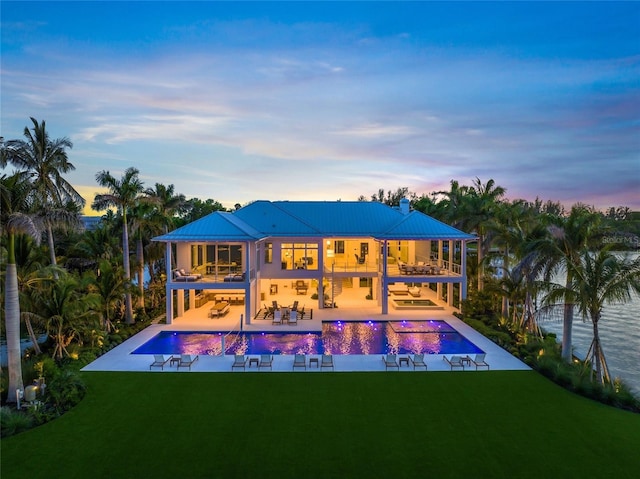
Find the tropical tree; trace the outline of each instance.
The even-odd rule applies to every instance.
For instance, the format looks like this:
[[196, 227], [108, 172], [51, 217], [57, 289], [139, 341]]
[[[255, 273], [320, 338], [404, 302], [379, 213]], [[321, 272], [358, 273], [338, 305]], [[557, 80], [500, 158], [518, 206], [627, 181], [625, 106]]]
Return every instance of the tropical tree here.
[[[569, 292], [573, 279], [573, 265], [579, 264], [581, 255], [592, 245], [600, 230], [600, 222], [601, 216], [588, 207], [581, 204], [576, 204], [571, 209], [570, 213], [566, 216], [548, 216], [550, 237], [549, 244], [540, 246], [544, 247], [547, 264], [545, 280], [550, 281], [553, 276], [561, 273], [565, 273], [565, 290]], [[569, 363], [572, 359], [572, 329], [574, 310], [572, 302], [568, 298], [565, 302], [563, 314], [562, 347], [562, 358]]]
[[586, 360], [592, 364], [592, 371], [599, 383], [610, 382], [611, 378], [606, 361], [599, 334], [599, 323], [602, 318], [603, 307], [608, 304], [620, 304], [630, 301], [632, 294], [640, 295], [640, 257], [633, 260], [618, 257], [612, 253], [610, 247], [606, 246], [595, 253], [584, 249], [575, 261], [569, 262], [567, 266], [571, 281], [565, 285], [551, 284], [549, 291], [544, 299], [545, 304], [552, 306], [559, 301], [563, 301], [579, 312], [583, 319], [591, 320], [593, 331], [593, 339], [587, 354]]
[[467, 189], [467, 194], [463, 196], [459, 214], [461, 218], [459, 222], [461, 228], [470, 233], [475, 232], [478, 238], [477, 245], [478, 279], [477, 278], [478, 290], [482, 290], [484, 282], [484, 257], [490, 245], [489, 242], [485, 242], [488, 224], [496, 214], [500, 203], [506, 192], [504, 188], [496, 185], [493, 179], [488, 180], [484, 185], [479, 178], [475, 178], [472, 186]]
[[51, 263], [57, 264], [54, 244], [53, 227], [58, 225], [76, 227], [80, 226], [79, 212], [86, 202], [83, 198], [62, 175], [76, 169], [68, 159], [67, 150], [73, 147], [72, 142], [66, 137], [53, 140], [49, 138], [44, 119], [40, 124], [35, 118], [31, 117], [33, 128], [24, 127], [24, 134], [25, 140], [10, 140], [6, 146], [6, 161], [17, 167], [20, 174], [30, 178], [32, 186], [32, 207], [42, 218], [42, 222], [47, 232]]
[[130, 167], [125, 172], [121, 179], [117, 180], [107, 171], [101, 171], [96, 176], [96, 180], [99, 185], [106, 188], [110, 192], [105, 194], [97, 194], [91, 207], [98, 211], [113, 207], [117, 209], [122, 218], [123, 226], [122, 240], [123, 258], [124, 278], [127, 285], [125, 295], [125, 322], [132, 325], [134, 321], [133, 314], [131, 292], [129, 288], [131, 276], [129, 250], [129, 238], [127, 218], [127, 214], [130, 209], [135, 206], [143, 189], [143, 184], [138, 177], [139, 172], [136, 168]]
[[116, 309], [121, 302], [124, 294], [126, 285], [122, 269], [119, 265], [114, 265], [107, 260], [100, 260], [98, 273], [89, 280], [88, 290], [97, 296], [99, 305], [101, 326], [105, 332], [111, 332], [113, 329], [113, 319]]
[[[185, 213], [189, 210], [189, 203], [182, 194], [174, 194], [174, 184], [167, 186], [156, 182], [155, 188], [149, 188], [145, 191], [145, 195], [154, 207], [151, 217], [152, 224], [156, 226], [156, 231], [160, 233], [166, 233], [171, 229], [175, 228], [177, 224], [178, 216]], [[154, 281], [155, 271], [154, 265], [156, 261], [164, 258], [164, 244], [155, 242], [148, 244], [145, 252], [149, 262], [149, 271], [152, 283]]]
[[40, 354], [41, 352], [33, 326], [32, 321], [34, 317], [31, 313], [35, 309], [37, 301], [33, 300], [32, 293], [48, 281], [53, 280], [54, 274], [63, 271], [57, 266], [48, 264], [48, 259], [44, 250], [38, 246], [32, 237], [28, 235], [21, 234], [15, 236], [14, 246], [14, 250], [18, 283], [20, 307], [21, 311], [21, 319], [24, 323], [28, 334], [32, 342], [35, 354]]
[[63, 274], [58, 280], [52, 283], [50, 288], [41, 290], [38, 295], [40, 316], [46, 322], [49, 335], [54, 340], [54, 349], [51, 357], [61, 359], [65, 356], [70, 356], [67, 348], [83, 328], [83, 323], [91, 321], [96, 315], [93, 309], [97, 304], [95, 297], [83, 292], [84, 285], [70, 275]]
[[[31, 188], [30, 182], [21, 175], [16, 174], [9, 177], [3, 176], [0, 180], [0, 221], [2, 234], [6, 235], [7, 261], [5, 280], [5, 290], [4, 299], [9, 378], [8, 391], [23, 390], [23, 385], [20, 340], [20, 302], [15, 254], [16, 235], [25, 234], [33, 237], [36, 243], [40, 241], [40, 231], [34, 219], [27, 213], [30, 209], [29, 199]], [[17, 399], [14, 394], [9, 393], [7, 402], [15, 402]]]

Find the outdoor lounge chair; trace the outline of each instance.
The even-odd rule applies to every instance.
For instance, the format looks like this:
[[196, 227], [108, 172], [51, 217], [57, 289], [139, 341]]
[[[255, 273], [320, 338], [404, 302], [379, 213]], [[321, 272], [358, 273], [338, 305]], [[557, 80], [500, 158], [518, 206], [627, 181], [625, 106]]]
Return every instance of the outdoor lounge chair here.
[[294, 359], [293, 367], [294, 371], [297, 367], [303, 367], [306, 371], [306, 358], [304, 354], [295, 354]]
[[180, 360], [178, 364], [178, 370], [182, 367], [188, 367], [190, 371], [192, 365], [198, 360], [198, 356], [197, 355], [192, 357], [191, 355], [187, 354], [182, 354], [180, 358]]
[[479, 367], [486, 366], [488, 370], [490, 368], [489, 364], [485, 362], [485, 358], [486, 354], [482, 353], [484, 354], [477, 354], [474, 356], [476, 357], [471, 359], [471, 361], [476, 367], [476, 371]]
[[397, 357], [396, 354], [388, 354], [384, 356], [382, 356], [382, 359], [385, 364], [386, 370], [389, 370], [389, 368], [394, 368], [399, 370], [399, 365], [397, 361]]
[[154, 357], [154, 362], [150, 365], [150, 369], [154, 367], [159, 367], [163, 370], [164, 365], [170, 361], [172, 357], [172, 355], [165, 359], [164, 355], [159, 354], [155, 354]]
[[266, 354], [262, 354], [260, 357], [260, 361], [258, 367], [260, 369], [264, 367], [267, 367], [272, 370], [273, 356]]
[[196, 278], [196, 279], [200, 279], [202, 278], [202, 274], [197, 273], [193, 272], [187, 272], [182, 268], [178, 270], [177, 271], [183, 276], [192, 276]]
[[452, 371], [455, 368], [462, 368], [464, 371], [464, 365], [462, 361], [462, 357], [457, 355], [453, 355], [450, 360], [445, 356], [443, 356], [443, 358], [450, 366]]
[[425, 370], [427, 370], [427, 365], [424, 361], [424, 354], [415, 354], [414, 353], [413, 358], [410, 358], [412, 365], [413, 363], [414, 370], [418, 367], [424, 367]]
[[174, 280], [177, 282], [184, 282], [195, 281], [199, 279], [200, 278], [196, 275], [184, 275], [179, 271], [176, 270], [174, 273]]
[[330, 368], [334, 371], [334, 367], [333, 356], [331, 355], [322, 355], [321, 364], [321, 369], [326, 368]]
[[282, 323], [282, 310], [280, 309], [278, 309], [274, 311], [274, 312], [272, 320], [272, 324], [277, 325], [281, 325]]
[[292, 310], [289, 315], [288, 322], [288, 324], [298, 325], [298, 311], [296, 310]]
[[234, 357], [234, 362], [232, 365], [232, 371], [236, 368], [241, 368], [245, 371], [247, 360], [246, 356], [241, 354], [240, 355], [236, 354]]

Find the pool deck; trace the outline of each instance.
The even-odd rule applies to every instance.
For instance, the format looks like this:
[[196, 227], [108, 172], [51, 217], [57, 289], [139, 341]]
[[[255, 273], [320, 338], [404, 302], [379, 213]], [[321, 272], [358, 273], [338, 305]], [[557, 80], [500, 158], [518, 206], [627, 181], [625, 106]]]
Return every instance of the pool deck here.
[[[335, 309], [313, 309], [313, 319], [298, 320], [298, 326], [272, 325], [270, 321], [252, 319], [248, 325], [243, 325], [243, 331], [276, 332], [306, 332], [321, 331], [323, 321], [358, 321], [445, 320], [460, 333], [486, 353], [486, 361], [490, 366], [490, 370], [530, 370], [528, 366], [454, 316], [453, 310], [447, 307], [440, 310], [397, 310], [390, 307], [387, 315], [380, 314], [378, 306], [364, 307], [361, 300], [351, 300], [345, 295], [336, 301], [339, 307]], [[86, 366], [82, 371], [106, 371], [170, 373], [178, 372], [177, 367], [166, 364], [163, 369], [154, 368], [151, 372], [149, 366], [153, 361], [153, 355], [130, 353], [161, 331], [223, 331], [238, 330], [241, 315], [244, 310], [243, 306], [232, 306], [230, 312], [222, 318], [216, 319], [207, 318], [202, 312], [209, 309], [197, 308], [174, 320], [173, 324], [153, 324]], [[381, 354], [367, 355], [334, 355], [334, 372], [372, 371], [386, 372]], [[181, 368], [179, 373], [216, 372], [232, 373], [233, 355], [215, 356], [201, 355], [190, 369]], [[244, 372], [293, 372], [293, 355], [274, 355], [272, 368], [247, 367]], [[452, 370], [441, 354], [424, 355], [428, 372]], [[309, 358], [320, 355], [308, 355], [306, 369], [296, 368], [295, 373], [314, 372], [328, 373], [330, 369], [309, 367]], [[425, 373], [423, 368], [414, 371], [413, 367], [404, 365], [398, 369], [389, 370], [388, 373], [403, 372]], [[310, 305], [314, 302], [307, 298], [299, 304], [305, 303], [308, 311], [307, 318], [311, 316]], [[473, 365], [465, 367], [464, 372], [477, 371]], [[289, 298], [278, 298], [279, 303], [288, 304]], [[233, 373], [243, 373], [243, 369], [235, 369]], [[487, 368], [481, 368], [477, 372], [484, 372]]]

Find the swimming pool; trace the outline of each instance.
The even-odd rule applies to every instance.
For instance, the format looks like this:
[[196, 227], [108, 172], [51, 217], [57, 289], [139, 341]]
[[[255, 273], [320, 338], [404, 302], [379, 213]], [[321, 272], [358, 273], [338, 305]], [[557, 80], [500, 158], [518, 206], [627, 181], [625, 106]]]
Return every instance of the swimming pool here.
[[385, 354], [389, 353], [402, 354], [424, 353], [429, 354], [473, 354], [484, 352], [458, 332], [444, 320], [429, 320], [427, 321], [406, 321], [322, 322], [322, 332], [245, 332], [228, 334], [211, 332], [162, 331], [131, 353], [134, 354], [171, 354], [220, 355], [222, 347], [222, 338], [225, 337], [225, 354], [321, 354], [350, 355]]

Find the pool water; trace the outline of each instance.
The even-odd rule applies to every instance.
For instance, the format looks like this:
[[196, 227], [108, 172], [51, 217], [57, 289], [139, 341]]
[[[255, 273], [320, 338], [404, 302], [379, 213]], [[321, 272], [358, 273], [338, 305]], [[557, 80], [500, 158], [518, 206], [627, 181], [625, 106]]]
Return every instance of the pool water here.
[[399, 354], [474, 354], [484, 352], [445, 322], [440, 320], [410, 321], [323, 322], [322, 332], [289, 332], [285, 333], [271, 332], [244, 332], [228, 334], [213, 332], [162, 331], [131, 353], [133, 354], [172, 354], [217, 355], [221, 353], [223, 337], [224, 337], [225, 354], [332, 354], [336, 355]]

